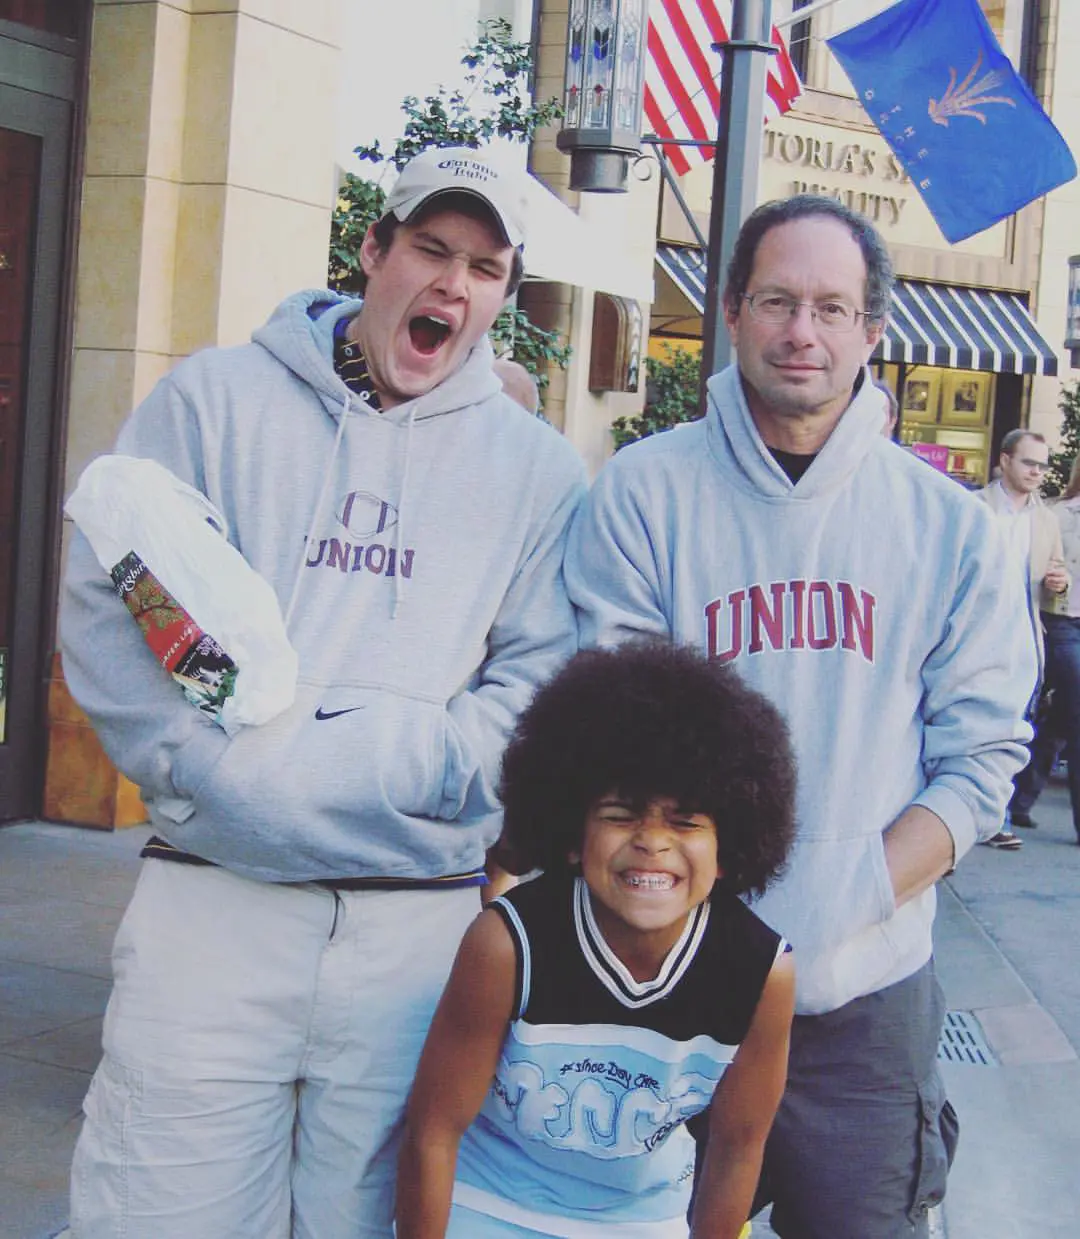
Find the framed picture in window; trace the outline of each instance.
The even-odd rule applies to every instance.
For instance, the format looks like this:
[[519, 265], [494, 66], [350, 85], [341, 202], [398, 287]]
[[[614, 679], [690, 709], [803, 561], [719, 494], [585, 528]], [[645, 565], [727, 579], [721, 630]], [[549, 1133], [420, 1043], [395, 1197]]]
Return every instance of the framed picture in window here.
[[902, 397], [902, 420], [924, 423], [932, 423], [938, 421], [940, 371], [922, 367], [915, 367], [906, 375]]
[[992, 374], [983, 372], [961, 371], [950, 371], [944, 376], [943, 387], [942, 422], [954, 425], [973, 426], [983, 426], [987, 425], [991, 399]]

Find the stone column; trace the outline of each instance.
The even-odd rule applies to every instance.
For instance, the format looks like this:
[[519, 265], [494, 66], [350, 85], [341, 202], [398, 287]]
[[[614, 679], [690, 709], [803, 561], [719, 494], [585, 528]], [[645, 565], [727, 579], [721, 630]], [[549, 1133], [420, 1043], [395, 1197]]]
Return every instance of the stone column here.
[[[89, 458], [110, 448], [124, 418], [176, 360], [200, 347], [244, 341], [282, 297], [297, 289], [325, 284], [330, 212], [335, 192], [334, 140], [342, 0], [98, 0], [94, 8], [76, 275], [74, 342], [65, 485], [68, 494]], [[50, 739], [44, 810], [52, 819], [112, 827], [142, 818], [138, 796], [106, 760], [84, 717], [69, 697], [57, 665], [50, 689]]]

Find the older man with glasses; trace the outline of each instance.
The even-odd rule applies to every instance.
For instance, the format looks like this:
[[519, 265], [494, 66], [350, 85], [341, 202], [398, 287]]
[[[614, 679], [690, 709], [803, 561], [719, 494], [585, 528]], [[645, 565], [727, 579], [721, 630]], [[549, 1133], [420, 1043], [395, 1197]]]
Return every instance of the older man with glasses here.
[[[1049, 450], [1044, 435], [1018, 427], [1003, 436], [999, 461], [1001, 476], [976, 494], [994, 511], [1006, 534], [1010, 555], [1010, 570], [1020, 574], [1027, 587], [1031, 628], [1037, 653], [1040, 686], [1045, 666], [1044, 614], [1056, 614], [1069, 588], [1071, 578], [1066, 570], [1060, 525], [1037, 493], [1049, 464]], [[1010, 825], [1033, 826], [1030, 814], [1018, 803], [1014, 792], [1008, 820], [985, 844], [1008, 851], [1020, 849], [1023, 841], [1010, 829]], [[1039, 691], [1035, 691], [1029, 711], [1033, 719]]]
[[934, 1061], [945, 1004], [930, 960], [935, 884], [976, 841], [998, 829], [1030, 729], [1022, 717], [1035, 677], [1034, 648], [1017, 637], [1027, 619], [1021, 581], [1002, 584], [1003, 540], [989, 512], [962, 488], [883, 438], [884, 400], [866, 367], [888, 315], [892, 271], [887, 248], [871, 223], [834, 199], [805, 195], [760, 206], [742, 226], [729, 269], [723, 309], [738, 361], [710, 379], [704, 419], [624, 448], [603, 470], [571, 530], [565, 572], [585, 643], [612, 645], [640, 633], [661, 633], [704, 649], [778, 704], [788, 720], [799, 764], [796, 842], [787, 871], [755, 904], [755, 911], [794, 945], [798, 989], [787, 1088], [767, 1145], [754, 1208], [772, 1201], [771, 1228], [784, 1239], [913, 1239], [928, 1234], [928, 1209], [941, 1199], [956, 1126]]

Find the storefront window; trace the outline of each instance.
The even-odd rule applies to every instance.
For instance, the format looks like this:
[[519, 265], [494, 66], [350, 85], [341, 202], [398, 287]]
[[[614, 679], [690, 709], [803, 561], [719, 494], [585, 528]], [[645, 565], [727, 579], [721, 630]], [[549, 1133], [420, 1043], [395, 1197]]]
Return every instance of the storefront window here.
[[[886, 7], [881, 0], [845, 0], [844, 4], [826, 8], [801, 21], [783, 27], [783, 33], [794, 63], [803, 81], [807, 86], [835, 93], [851, 95], [850, 82], [824, 44], [828, 37], [877, 15]], [[1004, 52], [1019, 70], [1020, 64], [1025, 7], [1028, 0], [980, 0], [981, 7]], [[812, 0], [774, 0], [772, 11], [774, 21], [785, 21], [800, 9], [809, 5]]]
[[902, 390], [900, 366], [885, 365], [882, 376], [896, 393], [900, 404], [899, 440], [914, 448], [958, 481], [970, 487], [983, 486], [989, 479], [990, 422], [994, 401], [995, 375], [990, 373], [921, 366], [904, 367]]

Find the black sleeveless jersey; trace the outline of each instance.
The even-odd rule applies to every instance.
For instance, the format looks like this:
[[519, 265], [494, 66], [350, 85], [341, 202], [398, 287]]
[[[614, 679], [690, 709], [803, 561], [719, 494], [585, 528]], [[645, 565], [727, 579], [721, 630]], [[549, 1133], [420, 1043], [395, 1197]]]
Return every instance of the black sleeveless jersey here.
[[522, 884], [491, 904], [506, 922], [517, 950], [517, 999], [491, 1090], [460, 1145], [454, 1199], [460, 1205], [545, 1234], [566, 1234], [565, 1218], [610, 1225], [663, 1222], [659, 1232], [684, 1234], [695, 1149], [684, 1125], [708, 1109], [717, 1086], [746, 1033], [783, 940], [721, 885], [694, 911], [655, 979], [637, 983], [603, 940], [595, 921], [587, 885], [578, 877], [555, 874]]
[[647, 1027], [680, 1042], [705, 1033], [722, 1044], [737, 1045], [748, 1031], [762, 988], [780, 949], [782, 939], [719, 882], [707, 902], [692, 912], [689, 925], [655, 980], [637, 984], [606, 945], [593, 919], [586, 884], [570, 875], [551, 874], [517, 886], [492, 904], [503, 916], [511, 932], [519, 960], [516, 1016], [532, 1024], [602, 1024]]

